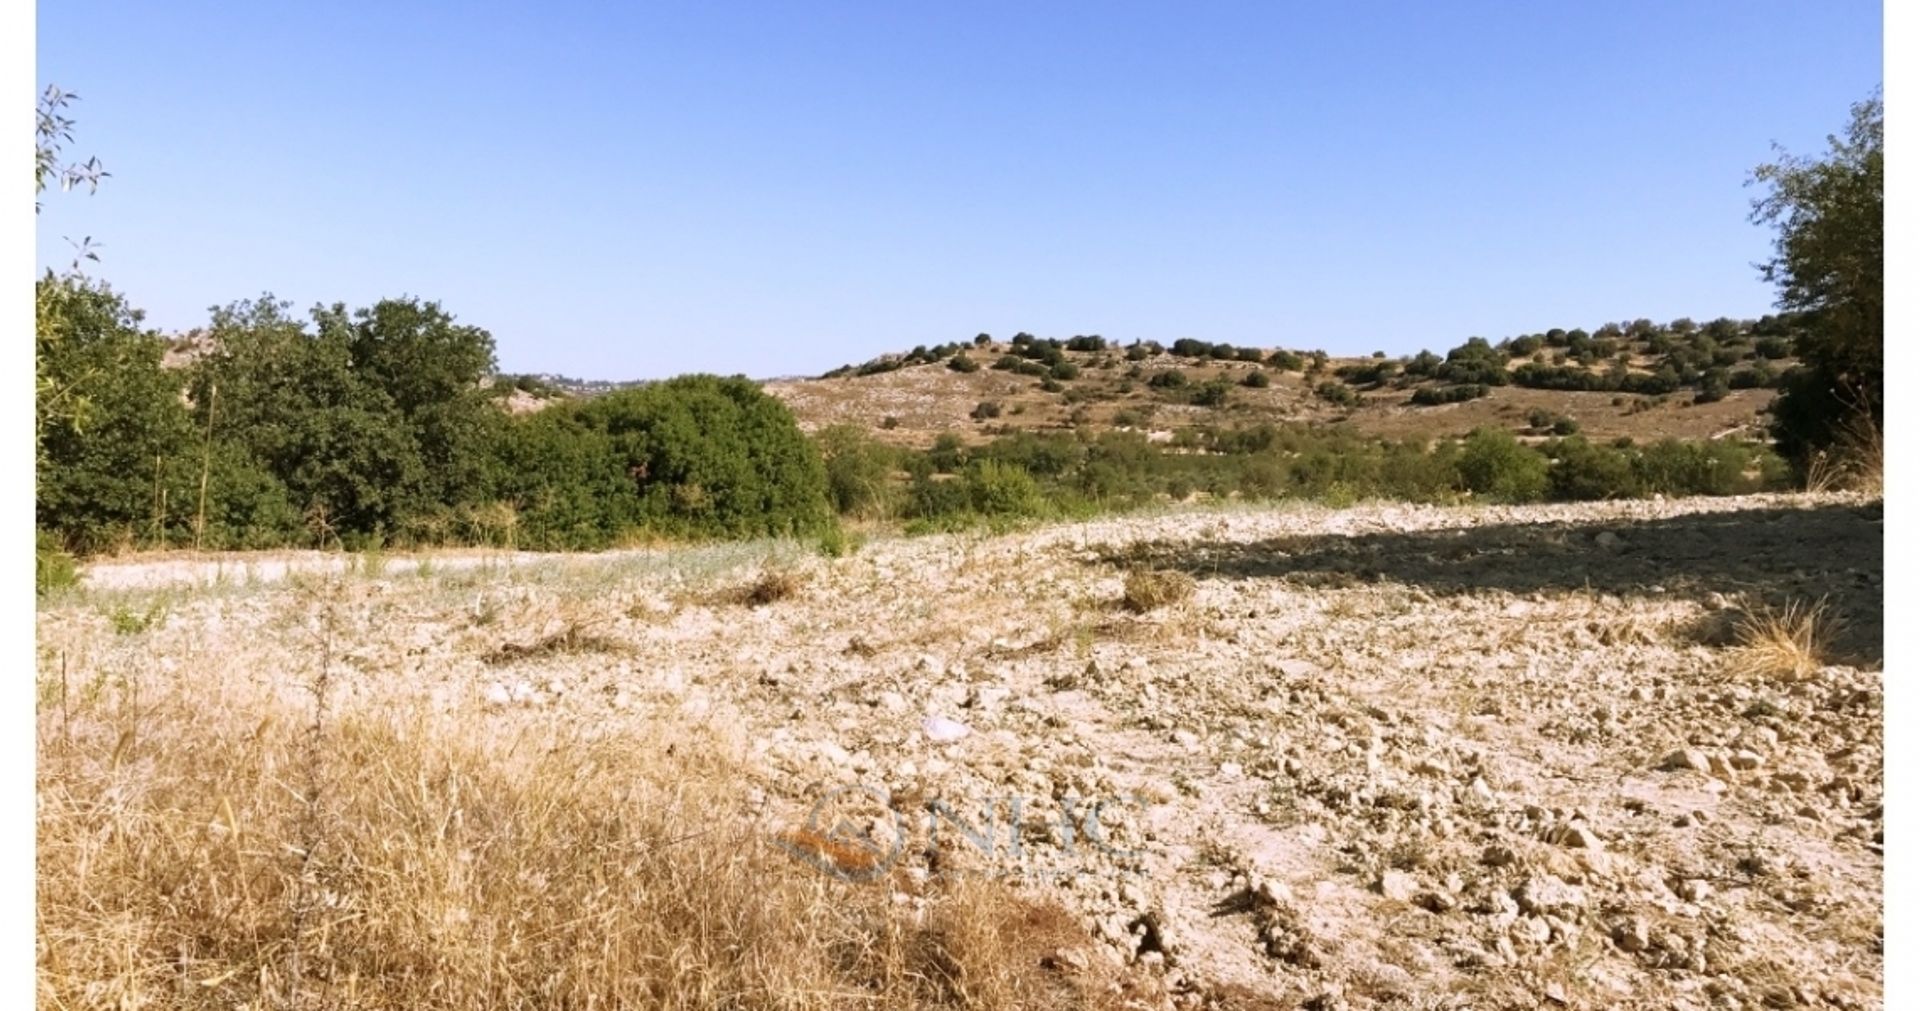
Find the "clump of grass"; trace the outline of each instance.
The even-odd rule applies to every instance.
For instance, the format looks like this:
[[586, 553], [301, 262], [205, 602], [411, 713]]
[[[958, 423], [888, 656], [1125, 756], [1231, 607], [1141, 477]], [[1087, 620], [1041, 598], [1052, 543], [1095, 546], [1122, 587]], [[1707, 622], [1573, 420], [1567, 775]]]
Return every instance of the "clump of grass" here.
[[[477, 708], [429, 706], [371, 683], [367, 691], [325, 696], [325, 725], [292, 683], [260, 684], [261, 656], [297, 661], [282, 643], [250, 649], [181, 681], [115, 688], [38, 715], [37, 997], [45, 1006], [435, 1009], [488, 1007], [1049, 1008], [1126, 1006], [1145, 986], [1093, 952], [1095, 944], [1064, 910], [1023, 900], [993, 878], [937, 883], [924, 895], [924, 915], [894, 901], [893, 889], [835, 882], [776, 845], [767, 830], [737, 812], [745, 781], [723, 746], [687, 746], [688, 729], [608, 736], [591, 726], [509, 725]], [[349, 644], [365, 630], [338, 629]]]
[[44, 531], [36, 531], [36, 577], [35, 581], [36, 597], [77, 585], [79, 581], [77, 562], [72, 554], [68, 553], [56, 538]]
[[1838, 630], [1839, 622], [1829, 611], [1826, 599], [1810, 602], [1794, 601], [1779, 609], [1767, 608], [1746, 613], [1736, 624], [1732, 662], [1734, 671], [1742, 675], [1786, 679], [1801, 679], [1810, 676], [1827, 661], [1829, 645]]
[[763, 607], [793, 597], [803, 588], [806, 582], [804, 575], [794, 570], [782, 567], [772, 567], [764, 570], [753, 579], [745, 583], [722, 591], [715, 596], [715, 603], [752, 607]]
[[1192, 577], [1184, 573], [1172, 570], [1134, 569], [1126, 575], [1121, 603], [1126, 609], [1138, 613], [1145, 613], [1188, 600], [1194, 592], [1195, 583]]
[[619, 640], [605, 634], [601, 629], [608, 619], [604, 616], [588, 615], [573, 607], [562, 606], [558, 615], [543, 626], [540, 633], [520, 641], [508, 641], [482, 658], [486, 663], [496, 665], [550, 656], [625, 652], [629, 647]]

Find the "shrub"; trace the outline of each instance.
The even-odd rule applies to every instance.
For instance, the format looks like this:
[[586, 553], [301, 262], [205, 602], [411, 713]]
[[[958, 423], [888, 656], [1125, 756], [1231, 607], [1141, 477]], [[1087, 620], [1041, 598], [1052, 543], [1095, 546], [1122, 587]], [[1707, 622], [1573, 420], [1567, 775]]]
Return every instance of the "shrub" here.
[[1728, 395], [1730, 388], [1729, 372], [1723, 368], [1714, 368], [1706, 371], [1700, 378], [1698, 390], [1694, 399], [1695, 404], [1715, 402], [1723, 399]]
[[798, 428], [788, 407], [745, 378], [693, 374], [589, 400], [579, 411], [582, 421], [611, 438], [638, 490], [640, 522], [668, 532], [704, 536], [799, 535], [818, 533], [833, 521], [825, 469], [817, 449]]
[[1201, 384], [1193, 390], [1188, 399], [1192, 405], [1207, 407], [1223, 407], [1229, 402], [1232, 385], [1227, 379], [1217, 378]]
[[996, 401], [982, 401], [969, 413], [972, 419], [978, 421], [986, 420], [1000, 417], [1002, 413], [1002, 405]]
[[984, 347], [992, 342], [991, 335], [986, 333], [978, 333], [973, 340], [974, 345], [978, 347]]
[[1630, 457], [1619, 449], [1595, 446], [1580, 438], [1570, 438], [1562, 441], [1554, 450], [1555, 458], [1550, 470], [1550, 486], [1554, 499], [1580, 501], [1629, 497], [1641, 493]]
[[38, 596], [76, 585], [79, 581], [76, 561], [50, 533], [37, 529], [35, 558], [36, 566], [35, 591]]
[[1542, 499], [1548, 488], [1548, 462], [1544, 456], [1520, 444], [1508, 432], [1484, 428], [1475, 431], [1466, 440], [1456, 464], [1461, 486], [1470, 492], [1504, 502], [1530, 502]]
[[1529, 428], [1536, 430], [1546, 430], [1553, 422], [1554, 416], [1551, 411], [1543, 407], [1534, 407], [1529, 410], [1526, 416]]
[[978, 371], [980, 366], [976, 361], [964, 353], [957, 353], [948, 360], [948, 366], [951, 370], [961, 373], [970, 373]]
[[1673, 495], [1722, 495], [1738, 493], [1747, 482], [1745, 475], [1750, 459], [1748, 451], [1739, 444], [1725, 441], [1703, 442], [1683, 442], [1669, 438], [1643, 448], [1635, 460], [1636, 476], [1646, 492]]
[[1266, 364], [1274, 368], [1287, 372], [1299, 372], [1304, 370], [1306, 363], [1300, 354], [1284, 349], [1280, 349], [1275, 351], [1267, 357]]
[[1479, 383], [1472, 383], [1433, 387], [1423, 387], [1415, 390], [1411, 399], [1414, 404], [1429, 406], [1467, 401], [1489, 395], [1489, 386]]
[[971, 509], [985, 517], [1011, 517], [1035, 515], [1044, 510], [1045, 501], [1032, 475], [1019, 465], [992, 459], [981, 459], [970, 464], [964, 477], [966, 497]]
[[1191, 597], [1195, 588], [1195, 581], [1187, 573], [1171, 570], [1133, 569], [1125, 578], [1121, 602], [1123, 607], [1137, 613], [1145, 613], [1185, 601]]
[[1359, 405], [1360, 397], [1353, 389], [1343, 383], [1326, 380], [1315, 387], [1315, 394], [1321, 399], [1340, 407], [1351, 408]]
[[828, 492], [836, 511], [843, 515], [884, 516], [891, 512], [891, 480], [894, 469], [894, 452], [875, 441], [855, 425], [835, 425], [821, 430], [816, 437], [826, 472]]
[[1080, 368], [1076, 364], [1066, 361], [1060, 361], [1051, 366], [1049, 376], [1053, 379], [1059, 381], [1072, 381], [1080, 376]]
[[1552, 420], [1551, 430], [1554, 435], [1563, 437], [1576, 434], [1580, 429], [1580, 425], [1577, 419], [1567, 415], [1562, 415]]
[[1125, 356], [1128, 361], [1136, 362], [1144, 360], [1150, 356], [1148, 349], [1142, 343], [1136, 342], [1126, 349]]
[[1177, 389], [1185, 387], [1188, 383], [1188, 379], [1184, 371], [1176, 369], [1167, 369], [1154, 373], [1148, 381], [1148, 386], [1159, 389]]
[[1256, 370], [1248, 373], [1242, 381], [1242, 385], [1252, 388], [1265, 388], [1270, 386], [1271, 381], [1268, 375], [1264, 372]]

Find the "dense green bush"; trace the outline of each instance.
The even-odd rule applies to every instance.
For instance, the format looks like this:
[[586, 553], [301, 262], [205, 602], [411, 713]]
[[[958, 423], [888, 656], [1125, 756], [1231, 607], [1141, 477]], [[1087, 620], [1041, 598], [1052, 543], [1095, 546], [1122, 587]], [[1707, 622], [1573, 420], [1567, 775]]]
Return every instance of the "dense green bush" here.
[[1465, 442], [1456, 465], [1462, 487], [1473, 494], [1507, 502], [1532, 502], [1544, 497], [1549, 485], [1547, 459], [1539, 453], [1518, 443], [1509, 432], [1483, 428], [1472, 433]]
[[668, 534], [699, 536], [816, 535], [831, 522], [825, 470], [818, 452], [800, 431], [787, 407], [745, 378], [694, 374], [589, 400], [577, 410], [582, 422], [612, 439], [638, 494], [640, 522]]
[[963, 352], [954, 354], [948, 361], [949, 369], [961, 373], [970, 373], [978, 371], [980, 367], [977, 362]]
[[1265, 388], [1270, 386], [1271, 381], [1268, 375], [1262, 371], [1255, 370], [1250, 372], [1243, 378], [1242, 385], [1252, 388]]
[[842, 424], [823, 428], [815, 437], [825, 470], [828, 493], [835, 509], [839, 514], [879, 519], [892, 513], [892, 475], [895, 469], [895, 453], [872, 438], [857, 426]]

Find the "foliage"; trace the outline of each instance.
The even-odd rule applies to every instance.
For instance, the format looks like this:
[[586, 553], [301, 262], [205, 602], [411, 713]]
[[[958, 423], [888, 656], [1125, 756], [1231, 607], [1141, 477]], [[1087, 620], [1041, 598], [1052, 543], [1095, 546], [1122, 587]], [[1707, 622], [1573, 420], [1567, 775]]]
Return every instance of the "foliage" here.
[[1547, 459], [1540, 454], [1518, 443], [1509, 432], [1484, 428], [1475, 431], [1466, 440], [1457, 463], [1457, 469], [1463, 489], [1502, 502], [1530, 502], [1543, 498], [1549, 486]]
[[76, 561], [53, 535], [44, 530], [36, 530], [35, 560], [36, 564], [35, 587], [36, 596], [40, 596], [76, 585], [79, 580]]
[[817, 534], [831, 522], [826, 473], [818, 452], [800, 431], [787, 407], [746, 378], [692, 375], [596, 398], [578, 408], [582, 423], [610, 439], [639, 497], [638, 514], [643, 525], [671, 534], [710, 537]]
[[1862, 416], [1876, 430], [1883, 424], [1884, 254], [1884, 104], [1878, 93], [1853, 107], [1846, 135], [1830, 137], [1827, 158], [1813, 159], [1781, 154], [1775, 162], [1756, 168], [1752, 181], [1767, 187], [1768, 193], [1753, 203], [1753, 221], [1778, 227], [1773, 257], [1762, 266], [1763, 277], [1777, 287], [1777, 305], [1794, 313], [1800, 330], [1793, 347], [1803, 366], [1789, 377], [1776, 411], [1774, 433], [1784, 455], [1803, 464], [1815, 451], [1835, 443], [1853, 416]]

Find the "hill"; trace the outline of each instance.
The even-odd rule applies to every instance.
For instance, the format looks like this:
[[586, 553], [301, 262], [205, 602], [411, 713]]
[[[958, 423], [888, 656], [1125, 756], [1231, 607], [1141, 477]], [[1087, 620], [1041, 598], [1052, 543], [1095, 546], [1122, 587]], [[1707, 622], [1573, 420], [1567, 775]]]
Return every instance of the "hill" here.
[[1366, 435], [1458, 437], [1484, 425], [1539, 435], [1576, 428], [1593, 439], [1764, 438], [1766, 409], [1791, 361], [1787, 354], [1791, 320], [1770, 317], [1757, 321], [1716, 320], [1702, 328], [1682, 319], [1661, 327], [1644, 320], [1604, 326], [1595, 332], [1554, 330], [1491, 343], [1476, 337], [1442, 355], [1427, 351], [1405, 357], [1334, 358], [1321, 353], [1194, 342], [1114, 344], [1096, 336], [1047, 341], [1023, 334], [1005, 342], [988, 339], [888, 355], [811, 379], [768, 381], [766, 389], [789, 404], [805, 429], [845, 423], [867, 428], [896, 445], [925, 446], [945, 432], [979, 442], [1008, 432], [1074, 428], [1167, 431], [1199, 426], [1230, 427], [1270, 423], [1345, 423]]

